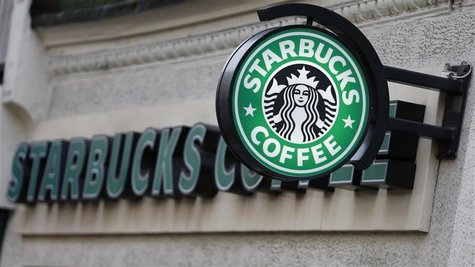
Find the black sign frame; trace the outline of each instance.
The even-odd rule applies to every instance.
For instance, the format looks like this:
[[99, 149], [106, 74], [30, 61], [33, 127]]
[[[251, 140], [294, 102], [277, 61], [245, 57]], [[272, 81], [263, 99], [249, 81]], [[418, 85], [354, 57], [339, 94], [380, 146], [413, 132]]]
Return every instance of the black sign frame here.
[[[239, 160], [252, 169], [265, 176], [283, 180], [296, 180], [300, 178], [290, 177], [273, 171], [259, 163], [247, 150], [242, 144], [239, 137], [234, 129], [235, 125], [231, 110], [231, 89], [235, 79], [234, 75], [249, 51], [261, 40], [267, 36], [278, 31], [284, 30], [288, 27], [307, 27], [316, 29], [330, 34], [343, 43], [352, 53], [365, 71], [364, 75], [368, 83], [369, 99], [369, 105], [368, 124], [363, 137], [357, 149], [347, 156], [346, 161], [350, 160], [351, 163], [359, 168], [366, 168], [370, 166], [377, 154], [387, 129], [388, 119], [389, 96], [387, 83], [383, 66], [375, 50], [369, 41], [358, 28], [345, 18], [330, 10], [321, 7], [305, 4], [282, 4], [259, 9], [257, 13], [261, 21], [269, 20], [289, 16], [307, 16], [307, 25], [297, 25], [268, 29], [258, 33], [242, 43], [234, 52], [226, 64], [217, 90], [216, 103], [217, 119], [224, 138], [230, 149]], [[345, 163], [344, 161], [333, 169], [314, 177], [307, 177], [304, 179], [312, 179], [322, 177], [327, 175]], [[328, 30], [312, 27], [314, 21], [327, 28]]]

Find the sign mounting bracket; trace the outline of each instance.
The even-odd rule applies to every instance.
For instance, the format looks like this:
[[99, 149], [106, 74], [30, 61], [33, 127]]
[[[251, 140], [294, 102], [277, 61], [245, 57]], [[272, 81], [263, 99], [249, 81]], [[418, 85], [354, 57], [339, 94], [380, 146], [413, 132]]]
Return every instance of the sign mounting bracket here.
[[443, 117], [442, 126], [438, 126], [404, 120], [393, 118], [389, 118], [388, 128], [391, 130], [408, 133], [416, 134], [423, 137], [429, 137], [438, 140], [438, 153], [437, 157], [440, 159], [453, 159], [456, 157], [459, 144], [464, 114], [472, 70], [472, 66], [467, 62], [463, 62], [459, 65], [451, 66], [447, 63], [444, 70], [450, 73], [447, 78], [430, 75], [392, 67], [384, 66], [387, 80], [389, 81], [427, 89], [435, 90], [446, 94], [445, 105], [445, 109]]

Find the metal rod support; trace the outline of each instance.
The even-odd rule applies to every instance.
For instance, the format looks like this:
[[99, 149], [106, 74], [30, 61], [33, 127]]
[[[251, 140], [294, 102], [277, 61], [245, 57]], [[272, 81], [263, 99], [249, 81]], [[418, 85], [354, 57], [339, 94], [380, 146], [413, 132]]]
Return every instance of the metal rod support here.
[[389, 118], [388, 129], [396, 131], [405, 133], [414, 134], [420, 136], [433, 138], [442, 141], [451, 141], [455, 139], [456, 130], [452, 128], [446, 128], [439, 126], [421, 123], [408, 120], [396, 118]]
[[311, 26], [312, 26], [314, 18], [312, 17], [307, 17], [306, 25]]
[[426, 89], [437, 90], [441, 92], [455, 94], [457, 95], [463, 92], [462, 80], [453, 80], [446, 78], [436, 76], [397, 68], [386, 66], [384, 66], [385, 71], [386, 75], [388, 81], [420, 87]]

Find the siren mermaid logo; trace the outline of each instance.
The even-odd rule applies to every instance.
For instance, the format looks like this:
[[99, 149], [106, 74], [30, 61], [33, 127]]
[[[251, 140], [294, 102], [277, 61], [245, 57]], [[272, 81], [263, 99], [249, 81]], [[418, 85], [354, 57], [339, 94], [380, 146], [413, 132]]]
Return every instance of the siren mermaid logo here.
[[265, 167], [278, 174], [286, 176], [311, 177], [324, 175], [342, 165], [356, 151], [364, 136], [369, 112], [367, 84], [361, 67], [349, 49], [332, 35], [314, 28], [304, 27], [296, 27], [274, 31], [257, 41], [241, 60], [234, 75], [231, 91], [231, 112], [240, 141], [252, 157]]
[[[274, 76], [283, 76], [290, 72], [290, 77], [286, 77], [286, 84], [279, 84], [276, 77], [272, 79], [271, 85], [263, 96], [264, 107], [266, 118], [271, 127], [282, 137], [295, 143], [311, 142], [324, 134], [332, 125], [336, 117], [337, 109], [336, 93], [328, 78], [319, 70], [310, 66], [298, 64], [285, 68], [279, 72]], [[288, 70], [302, 67], [297, 70], [298, 76]], [[319, 84], [324, 84], [326, 89], [317, 88]], [[309, 75], [311, 69], [316, 76]], [[319, 79], [315, 79], [318, 75]]]

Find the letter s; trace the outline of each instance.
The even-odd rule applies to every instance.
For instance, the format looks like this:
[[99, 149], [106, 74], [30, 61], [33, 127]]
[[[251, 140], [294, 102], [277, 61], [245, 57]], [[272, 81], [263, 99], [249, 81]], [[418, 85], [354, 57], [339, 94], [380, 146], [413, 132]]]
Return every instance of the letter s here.
[[254, 93], [257, 93], [259, 90], [261, 85], [261, 81], [256, 77], [252, 78], [253, 77], [249, 74], [247, 74], [244, 79], [244, 85], [246, 89], [252, 89]]
[[343, 91], [342, 95], [344, 104], [349, 105], [353, 103], [354, 102], [358, 103], [360, 102], [360, 98], [359, 94], [357, 90], [356, 90], [353, 89], [348, 92], [347, 91]]

